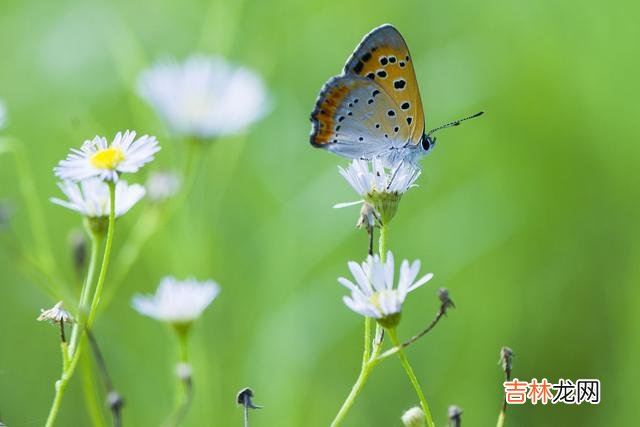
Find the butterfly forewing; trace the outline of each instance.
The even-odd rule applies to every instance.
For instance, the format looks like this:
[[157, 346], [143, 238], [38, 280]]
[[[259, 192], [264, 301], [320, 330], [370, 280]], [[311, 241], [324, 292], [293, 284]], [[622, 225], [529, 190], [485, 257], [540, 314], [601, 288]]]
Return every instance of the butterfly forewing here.
[[321, 146], [340, 155], [350, 158], [358, 158], [369, 159], [378, 154], [387, 150], [404, 146], [409, 138], [409, 128], [400, 115], [399, 107], [384, 89], [376, 82], [368, 78], [352, 75], [344, 75], [333, 78], [326, 83], [319, 96], [314, 110], [311, 116], [313, 126], [311, 136], [311, 143], [316, 146]]
[[375, 82], [381, 86], [393, 102], [398, 114], [402, 134], [408, 134], [409, 143], [418, 144], [424, 132], [424, 114], [417, 81], [411, 56], [403, 38], [393, 26], [387, 24], [375, 29], [365, 36], [345, 65], [343, 74], [361, 76]]

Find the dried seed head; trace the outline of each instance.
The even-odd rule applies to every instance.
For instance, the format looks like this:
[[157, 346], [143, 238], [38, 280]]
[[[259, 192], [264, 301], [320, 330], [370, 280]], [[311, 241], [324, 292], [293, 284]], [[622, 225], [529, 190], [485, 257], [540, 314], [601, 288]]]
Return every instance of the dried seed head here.
[[51, 308], [46, 310], [41, 309], [41, 313], [37, 319], [39, 321], [47, 321], [53, 324], [66, 323], [73, 323], [74, 320], [70, 313], [62, 308], [63, 301], [60, 301]]
[[457, 406], [453, 405], [451, 405], [448, 409], [448, 414], [450, 425], [452, 427], [460, 427], [461, 425], [461, 416], [463, 412], [462, 409]]
[[512, 348], [505, 346], [501, 348], [499, 364], [501, 364], [503, 370], [507, 378], [510, 379], [511, 375], [512, 367], [512, 362], [514, 354]]
[[358, 228], [365, 228], [370, 233], [374, 227], [379, 220], [379, 216], [376, 212], [374, 207], [369, 203], [365, 201], [362, 206], [356, 226]]
[[252, 401], [253, 396], [254, 398], [254, 394], [251, 389], [247, 387], [239, 391], [236, 397], [236, 403], [247, 408], [256, 409], [260, 409], [262, 406], [255, 405]]
[[438, 291], [438, 297], [441, 303], [441, 309], [446, 315], [446, 311], [450, 308], [455, 308], [455, 304], [454, 303], [451, 299], [448, 290], [445, 288], [440, 288]]
[[114, 391], [110, 391], [107, 395], [107, 403], [110, 409], [113, 410], [120, 410], [124, 405], [124, 400], [120, 394], [118, 392]]

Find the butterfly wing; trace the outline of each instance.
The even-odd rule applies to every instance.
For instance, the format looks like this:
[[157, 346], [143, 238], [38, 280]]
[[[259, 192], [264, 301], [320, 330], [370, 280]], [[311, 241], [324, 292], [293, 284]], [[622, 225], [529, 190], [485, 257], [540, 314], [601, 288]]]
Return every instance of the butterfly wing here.
[[310, 141], [312, 145], [325, 148], [339, 155], [349, 158], [369, 159], [388, 150], [405, 146], [409, 136], [406, 120], [400, 117], [400, 109], [384, 88], [375, 81], [367, 78], [354, 75], [342, 75], [330, 79], [321, 91], [311, 116], [312, 130]]
[[407, 134], [410, 142], [414, 144], [418, 143], [423, 135], [425, 126], [424, 113], [412, 59], [405, 41], [396, 28], [389, 24], [385, 24], [373, 30], [365, 36], [345, 65], [342, 75], [351, 75], [365, 77], [379, 84], [397, 107], [401, 130], [400, 134]]

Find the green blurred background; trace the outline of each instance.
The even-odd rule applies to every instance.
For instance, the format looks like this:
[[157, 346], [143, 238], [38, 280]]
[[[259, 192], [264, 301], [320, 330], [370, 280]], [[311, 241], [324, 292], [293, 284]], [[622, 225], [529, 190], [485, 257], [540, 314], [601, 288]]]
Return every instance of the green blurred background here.
[[[223, 291], [196, 326], [192, 340], [196, 395], [185, 426], [241, 426], [241, 410], [234, 405], [235, 392], [249, 384], [264, 408], [252, 416], [251, 426], [328, 426], [358, 373], [361, 354], [362, 319], [344, 307], [336, 277], [347, 274], [346, 261], [362, 259], [367, 244], [364, 233], [353, 229], [358, 209], [333, 210], [332, 204], [356, 198], [335, 168], [346, 161], [308, 146], [309, 114], [320, 86], [340, 68], [364, 33], [388, 21], [402, 32], [411, 48], [430, 127], [484, 108], [485, 117], [440, 134], [438, 148], [425, 161], [419, 189], [408, 192], [390, 229], [390, 247], [398, 257], [418, 259], [437, 277], [408, 300], [399, 333], [406, 338], [430, 321], [437, 309], [436, 288], [446, 285], [458, 307], [431, 333], [408, 351], [440, 427], [445, 424], [448, 404], [462, 406], [465, 426], [494, 425], [502, 394], [498, 352], [503, 344], [516, 350], [514, 374], [521, 379], [597, 378], [602, 381], [602, 404], [510, 407], [506, 422], [513, 426], [570, 425], [632, 425], [636, 415], [640, 312], [638, 222], [638, 113], [638, 5], [634, 3], [531, 1], [328, 1], [96, 2], [2, 0], [0, 7], [0, 94], [9, 108], [10, 124], [3, 132], [24, 142], [56, 255], [70, 287], [76, 286], [68, 248], [68, 233], [81, 225], [79, 216], [46, 201], [59, 194], [51, 168], [84, 139], [129, 128], [157, 135], [164, 149], [144, 172], [176, 166], [185, 150], [134, 92], [138, 71], [166, 54], [182, 58], [193, 52], [221, 54], [262, 74], [271, 92], [273, 111], [245, 135], [216, 141], [202, 156], [203, 167], [187, 204], [151, 239], [110, 306], [100, 316], [95, 328], [117, 388], [126, 397], [125, 426], [159, 426], [173, 403], [175, 341], [169, 330], [129, 308], [132, 294], [153, 291], [162, 275], [214, 277]], [[43, 425], [60, 368], [56, 329], [34, 321], [40, 309], [55, 302], [38, 288], [7, 242], [12, 232], [32, 248], [25, 206], [20, 196], [12, 155], [0, 155], [0, 197], [12, 202], [16, 214], [0, 248], [0, 415], [9, 427]], [[400, 426], [400, 413], [418, 402], [398, 360], [390, 359], [376, 370], [344, 424], [350, 426]], [[82, 369], [78, 369], [63, 403], [58, 426], [90, 426], [82, 394]], [[116, 251], [146, 207], [138, 206], [117, 223]]]

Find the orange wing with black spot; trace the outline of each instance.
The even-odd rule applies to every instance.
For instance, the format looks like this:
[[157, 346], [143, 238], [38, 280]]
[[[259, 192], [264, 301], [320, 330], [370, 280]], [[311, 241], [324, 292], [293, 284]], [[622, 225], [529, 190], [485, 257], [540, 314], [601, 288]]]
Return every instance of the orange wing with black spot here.
[[385, 24], [375, 29], [365, 36], [345, 65], [342, 75], [355, 75], [364, 77], [376, 82], [381, 86], [398, 107], [398, 116], [402, 118], [401, 125], [408, 128], [409, 139], [412, 144], [418, 144], [424, 132], [425, 124], [423, 108], [411, 55], [403, 38], [396, 28], [389, 24]]

